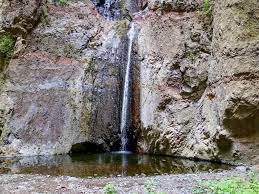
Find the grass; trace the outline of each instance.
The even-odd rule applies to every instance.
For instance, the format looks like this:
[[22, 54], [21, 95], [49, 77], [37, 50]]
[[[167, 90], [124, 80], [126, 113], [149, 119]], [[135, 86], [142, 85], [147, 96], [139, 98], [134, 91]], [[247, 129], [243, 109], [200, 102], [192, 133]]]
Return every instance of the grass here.
[[232, 177], [219, 180], [220, 181], [209, 181], [201, 182], [199, 186], [195, 189], [193, 193], [196, 194], [205, 194], [209, 193], [216, 194], [258, 194], [259, 192], [259, 179], [258, 174], [253, 173], [249, 175], [249, 178]]
[[[150, 180], [148, 181], [146, 181], [144, 185], [145, 191], [146, 194], [166, 194], [162, 192], [157, 192], [155, 191], [154, 182]], [[116, 194], [118, 193], [114, 185], [110, 183], [108, 185], [107, 183], [103, 189], [103, 193], [106, 194]], [[136, 194], [138, 193], [134, 193], [132, 194]]]

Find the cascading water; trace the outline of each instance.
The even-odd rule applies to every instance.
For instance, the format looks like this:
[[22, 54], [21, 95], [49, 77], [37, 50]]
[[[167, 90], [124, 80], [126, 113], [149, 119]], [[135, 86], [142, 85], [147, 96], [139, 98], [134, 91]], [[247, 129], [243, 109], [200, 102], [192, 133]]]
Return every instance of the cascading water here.
[[92, 1], [97, 8], [98, 12], [102, 15], [108, 20], [114, 20], [119, 19], [121, 14], [120, 7], [120, 1], [118, 0], [92, 0]]
[[130, 78], [131, 64], [131, 60], [133, 41], [136, 34], [136, 27], [134, 23], [132, 23], [129, 30], [127, 35], [129, 40], [128, 49], [127, 63], [124, 81], [123, 96], [122, 106], [121, 117], [120, 129], [121, 131], [121, 151], [127, 151], [127, 144], [128, 140], [127, 135], [127, 129], [128, 113], [130, 89]]

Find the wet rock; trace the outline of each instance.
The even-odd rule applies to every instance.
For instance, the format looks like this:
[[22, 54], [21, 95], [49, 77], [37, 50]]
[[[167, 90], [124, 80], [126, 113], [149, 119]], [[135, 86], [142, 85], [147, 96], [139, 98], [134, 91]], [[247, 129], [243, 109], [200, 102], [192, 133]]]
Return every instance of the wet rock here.
[[[11, 60], [6, 72], [7, 77], [0, 97], [1, 119], [1, 131], [0, 144], [1, 156], [34, 155], [44, 155], [68, 153], [73, 145], [82, 143], [98, 145], [101, 150], [109, 151], [118, 145], [119, 127], [120, 88], [121, 78], [120, 74], [124, 64], [124, 48], [126, 48], [123, 31], [118, 34], [115, 27], [117, 22], [107, 22], [98, 15], [93, 14], [95, 7], [88, 1], [79, 1], [63, 6], [48, 3], [48, 23], [40, 23], [37, 27], [26, 39], [26, 49], [23, 43], [23, 39], [19, 38], [16, 44], [15, 57]], [[86, 17], [78, 17], [79, 13]], [[17, 15], [13, 12], [7, 10], [11, 14]], [[28, 9], [26, 3], [24, 9]]]

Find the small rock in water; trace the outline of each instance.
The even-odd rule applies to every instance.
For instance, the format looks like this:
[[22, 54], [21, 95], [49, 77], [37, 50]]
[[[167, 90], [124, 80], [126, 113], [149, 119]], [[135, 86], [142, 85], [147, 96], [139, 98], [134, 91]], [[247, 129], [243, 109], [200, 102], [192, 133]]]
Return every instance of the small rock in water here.
[[120, 173], [119, 175], [118, 173], [117, 177], [121, 177]]

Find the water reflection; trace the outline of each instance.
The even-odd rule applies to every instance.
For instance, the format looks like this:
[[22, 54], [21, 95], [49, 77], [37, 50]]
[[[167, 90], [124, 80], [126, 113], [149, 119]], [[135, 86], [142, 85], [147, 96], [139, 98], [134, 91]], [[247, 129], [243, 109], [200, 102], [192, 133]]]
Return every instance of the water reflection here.
[[0, 159], [0, 173], [16, 173], [54, 175], [64, 175], [80, 177], [110, 176], [131, 176], [144, 174], [149, 175], [166, 174], [164, 173], [172, 174], [189, 173], [204, 172], [212, 170], [230, 169], [230, 166], [226, 165], [204, 162], [196, 162], [189, 160], [177, 159], [170, 157], [131, 154], [111, 153], [106, 153], [102, 154], [72, 155], [73, 156], [66, 155], [52, 156], [46, 157], [42, 156], [6, 159]]

